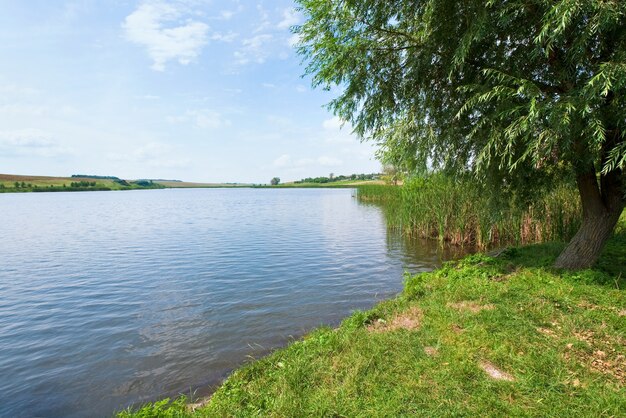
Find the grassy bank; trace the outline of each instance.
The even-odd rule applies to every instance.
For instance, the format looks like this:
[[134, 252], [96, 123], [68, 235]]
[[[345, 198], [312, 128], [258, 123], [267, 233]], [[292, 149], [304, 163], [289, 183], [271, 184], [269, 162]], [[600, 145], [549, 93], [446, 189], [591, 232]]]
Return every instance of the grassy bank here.
[[434, 238], [454, 244], [471, 245], [481, 249], [509, 244], [518, 245], [537, 242], [564, 241], [572, 237], [579, 225], [581, 214], [578, 195], [574, 187], [560, 186], [546, 194], [537, 196], [530, 204], [524, 204], [509, 196], [493, 199], [494, 193], [488, 193], [470, 180], [461, 181], [453, 180], [441, 175], [432, 175], [425, 178], [415, 178], [398, 187], [378, 185], [359, 186], [358, 193], [359, 200], [366, 202], [383, 203], [389, 227], [400, 228], [406, 233], [425, 238]]
[[124, 412], [121, 417], [209, 416], [264, 417], [321, 416], [353, 417], [431, 416], [622, 416], [626, 408], [626, 279], [626, 230], [623, 222], [595, 268], [574, 273], [555, 270], [549, 267], [564, 244], [540, 244], [510, 249], [495, 257], [473, 255], [433, 272], [406, 277], [405, 291], [395, 299], [380, 304], [366, 312], [355, 312], [336, 329], [322, 328], [263, 359], [250, 363], [235, 371], [206, 403], [192, 408], [183, 397], [169, 405], [167, 400], [146, 406], [136, 413]]

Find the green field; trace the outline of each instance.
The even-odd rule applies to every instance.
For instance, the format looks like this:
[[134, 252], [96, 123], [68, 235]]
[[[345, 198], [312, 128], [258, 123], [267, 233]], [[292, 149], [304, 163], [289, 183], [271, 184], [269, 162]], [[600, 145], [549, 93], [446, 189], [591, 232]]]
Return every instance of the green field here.
[[[230, 183], [200, 183], [177, 181], [159, 180], [155, 180], [150, 184], [144, 184], [146, 181], [138, 180], [117, 180], [104, 178], [86, 177], [61, 177], [0, 174], [0, 192], [22, 192], [45, 191], [78, 191], [101, 190], [121, 190], [142, 189], [175, 188], [206, 188], [229, 187], [250, 187], [250, 184]], [[87, 182], [91, 185], [84, 187], [78, 186], [72, 187], [72, 183], [79, 183], [81, 182]]]
[[125, 185], [116, 182], [110, 179], [96, 179], [85, 177], [58, 177], [0, 174], [0, 192], [31, 192], [54, 191], [77, 191], [100, 190], [120, 190], [139, 187], [134, 187], [129, 183]]

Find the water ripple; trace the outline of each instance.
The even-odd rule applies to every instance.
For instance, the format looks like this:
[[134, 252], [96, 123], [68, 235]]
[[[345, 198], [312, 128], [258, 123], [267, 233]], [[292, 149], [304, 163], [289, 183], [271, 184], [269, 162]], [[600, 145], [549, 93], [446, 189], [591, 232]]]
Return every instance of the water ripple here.
[[432, 247], [387, 234], [383, 217], [376, 207], [359, 205], [348, 190], [222, 190], [218, 189], [0, 195], [0, 210], [9, 221], [2, 224], [0, 292], [0, 416], [106, 416], [126, 406], [216, 383], [249, 356], [261, 355], [320, 324], [335, 324], [355, 309], [362, 309], [401, 290], [403, 270], [422, 271], [438, 265], [441, 255]]

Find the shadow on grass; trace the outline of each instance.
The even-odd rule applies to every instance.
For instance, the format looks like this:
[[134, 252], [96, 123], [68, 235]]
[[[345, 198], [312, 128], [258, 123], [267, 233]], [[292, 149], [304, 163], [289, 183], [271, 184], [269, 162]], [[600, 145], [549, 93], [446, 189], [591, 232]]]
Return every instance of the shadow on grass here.
[[565, 278], [599, 285], [622, 289], [626, 289], [626, 227], [622, 223], [607, 243], [599, 260], [593, 268], [572, 272], [553, 269], [552, 265], [566, 244], [557, 242], [529, 245], [522, 247], [510, 248], [503, 253], [501, 266], [503, 274], [514, 266], [525, 268], [544, 268], [552, 271]]

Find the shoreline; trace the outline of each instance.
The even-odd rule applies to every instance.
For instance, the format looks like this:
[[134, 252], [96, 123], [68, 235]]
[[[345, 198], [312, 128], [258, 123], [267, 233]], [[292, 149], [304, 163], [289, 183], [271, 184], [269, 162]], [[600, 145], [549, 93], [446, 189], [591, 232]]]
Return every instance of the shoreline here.
[[307, 188], [355, 188], [359, 186], [373, 184], [379, 184], [382, 182], [375, 180], [342, 181], [323, 183], [313, 183], [293, 182], [276, 185], [245, 183], [202, 183], [168, 180], [128, 180], [111, 177], [64, 177], [0, 174], [0, 193], [63, 192], [95, 191], [143, 190], [166, 189], [239, 189], [243, 188], [274, 189]]
[[139, 410], [119, 412], [118, 417], [157, 416], [165, 412], [185, 416], [281, 416], [338, 414], [344, 416], [367, 414], [371, 416], [439, 415], [444, 411], [473, 415], [564, 414], [594, 415], [602, 411], [610, 415], [626, 408], [626, 371], [622, 366], [626, 353], [626, 298], [622, 290], [626, 285], [626, 226], [624, 220], [595, 268], [576, 272], [555, 270], [550, 265], [563, 247], [562, 243], [535, 244], [508, 249], [492, 257], [482, 254], [471, 255], [430, 272], [407, 277], [403, 292], [395, 298], [378, 303], [371, 310], [354, 312], [334, 328], [318, 328], [267, 355], [236, 368], [211, 394], [195, 399], [164, 400], [145, 405]]

